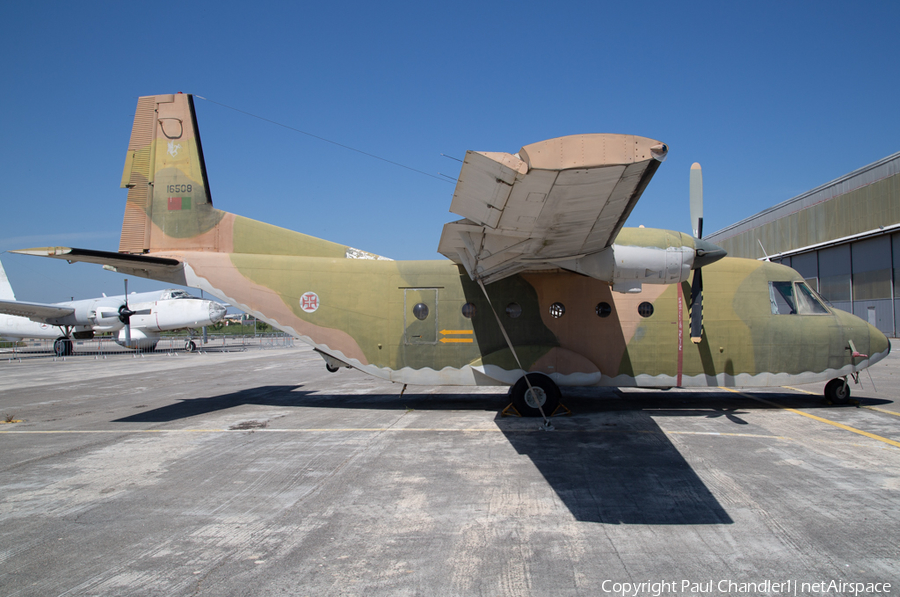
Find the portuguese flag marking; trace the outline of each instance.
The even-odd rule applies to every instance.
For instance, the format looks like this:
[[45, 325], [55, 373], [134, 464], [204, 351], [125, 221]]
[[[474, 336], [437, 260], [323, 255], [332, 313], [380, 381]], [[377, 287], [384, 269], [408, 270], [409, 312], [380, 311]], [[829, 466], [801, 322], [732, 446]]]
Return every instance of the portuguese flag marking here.
[[168, 197], [168, 211], [191, 210], [191, 197]]

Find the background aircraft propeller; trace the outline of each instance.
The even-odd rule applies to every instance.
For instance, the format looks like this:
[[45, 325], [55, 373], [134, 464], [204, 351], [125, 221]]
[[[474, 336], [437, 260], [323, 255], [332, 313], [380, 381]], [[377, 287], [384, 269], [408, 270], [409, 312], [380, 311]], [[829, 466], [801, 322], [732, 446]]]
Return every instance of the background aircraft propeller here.
[[131, 348], [130, 319], [132, 315], [148, 314], [151, 313], [151, 309], [144, 309], [137, 311], [131, 310], [128, 305], [128, 288], [127, 279], [124, 280], [125, 290], [125, 301], [123, 305], [119, 307], [118, 316], [120, 321], [125, 324], [125, 337], [126, 341], [125, 346]]

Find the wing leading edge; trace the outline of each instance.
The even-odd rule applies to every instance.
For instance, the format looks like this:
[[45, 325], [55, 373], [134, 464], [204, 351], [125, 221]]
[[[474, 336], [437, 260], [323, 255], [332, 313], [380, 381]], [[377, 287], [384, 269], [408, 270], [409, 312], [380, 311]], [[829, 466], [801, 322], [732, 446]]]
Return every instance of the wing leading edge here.
[[596, 253], [612, 244], [634, 206], [668, 151], [666, 144], [647, 138], [627, 135], [592, 134], [561, 137], [525, 146], [516, 154], [467, 151], [449, 210], [465, 218], [444, 225], [438, 251], [465, 268], [471, 278], [491, 282], [528, 270], [556, 268], [556, 262]]

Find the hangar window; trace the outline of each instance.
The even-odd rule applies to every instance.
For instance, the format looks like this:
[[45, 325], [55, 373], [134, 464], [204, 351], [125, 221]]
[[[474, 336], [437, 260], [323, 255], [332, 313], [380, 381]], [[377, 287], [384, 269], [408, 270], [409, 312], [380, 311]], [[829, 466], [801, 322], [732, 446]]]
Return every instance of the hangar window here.
[[799, 314], [804, 315], [827, 314], [828, 312], [821, 301], [805, 282], [774, 281], [769, 283], [769, 295], [772, 314]]

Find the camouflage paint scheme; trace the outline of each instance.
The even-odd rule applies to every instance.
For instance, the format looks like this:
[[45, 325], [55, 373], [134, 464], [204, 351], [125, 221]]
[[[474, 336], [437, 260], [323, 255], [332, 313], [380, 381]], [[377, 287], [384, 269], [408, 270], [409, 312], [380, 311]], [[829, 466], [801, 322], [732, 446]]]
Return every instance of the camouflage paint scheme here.
[[[642, 293], [614, 293], [607, 282], [556, 268], [520, 273], [486, 285], [491, 303], [462, 266], [448, 260], [401, 262], [213, 209], [191, 95], [141, 97], [122, 183], [129, 190], [119, 254], [54, 247], [22, 252], [111, 265], [121, 272], [199, 288], [316, 347], [330, 364], [352, 366], [377, 377], [404, 383], [434, 385], [511, 385], [523, 375], [503, 337], [492, 307], [501, 318], [525, 370], [547, 373], [558, 385], [671, 386], [765, 386], [828, 380], [861, 370], [888, 354], [890, 344], [881, 332], [855, 316], [832, 308], [820, 315], [772, 315], [768, 281], [802, 281], [800, 274], [785, 266], [752, 260], [726, 258], [704, 268], [704, 333], [700, 344], [688, 342], [690, 284], [644, 284]], [[619, 246], [665, 247], [674, 240], [693, 248], [692, 237], [671, 231], [622, 228], [615, 240]], [[303, 295], [316, 294], [315, 311], [300, 308]], [[428, 306], [428, 316], [420, 322], [412, 311], [417, 303]], [[564, 304], [565, 314], [555, 319], [549, 311], [552, 303]], [[521, 306], [521, 316], [514, 319], [505, 314], [508, 304]], [[652, 305], [652, 316], [640, 316], [639, 304]], [[607, 317], [597, 315], [601, 302], [611, 307]], [[465, 304], [475, 307], [471, 319], [462, 313]], [[850, 341], [867, 358], [852, 355]]]

